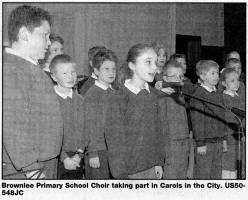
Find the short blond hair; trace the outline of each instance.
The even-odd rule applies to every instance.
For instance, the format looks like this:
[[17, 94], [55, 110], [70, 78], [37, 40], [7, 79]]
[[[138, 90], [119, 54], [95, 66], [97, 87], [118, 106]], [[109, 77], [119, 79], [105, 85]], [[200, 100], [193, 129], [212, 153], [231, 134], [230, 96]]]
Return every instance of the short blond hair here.
[[215, 61], [211, 60], [201, 60], [197, 62], [196, 67], [196, 74], [199, 76], [204, 73], [207, 73], [211, 68], [215, 68], [219, 70], [219, 66]]

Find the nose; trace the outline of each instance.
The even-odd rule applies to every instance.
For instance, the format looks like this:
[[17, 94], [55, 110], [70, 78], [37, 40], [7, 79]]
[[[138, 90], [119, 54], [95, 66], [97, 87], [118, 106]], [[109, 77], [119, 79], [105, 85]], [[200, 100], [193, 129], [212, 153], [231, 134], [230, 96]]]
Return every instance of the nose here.
[[151, 66], [151, 67], [153, 70], [157, 70], [158, 67], [156, 63], [154, 62]]
[[49, 36], [47, 39], [47, 47], [46, 45], [47, 49], [49, 45], [50, 47], [51, 43]]

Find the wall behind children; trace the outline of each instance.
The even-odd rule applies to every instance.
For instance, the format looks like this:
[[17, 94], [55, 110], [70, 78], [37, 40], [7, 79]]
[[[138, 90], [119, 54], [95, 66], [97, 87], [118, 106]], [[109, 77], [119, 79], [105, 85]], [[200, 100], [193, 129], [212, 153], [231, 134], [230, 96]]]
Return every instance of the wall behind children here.
[[[155, 41], [163, 41], [169, 52], [174, 52], [175, 42], [175, 4], [93, 4], [79, 3], [81, 4], [43, 3], [30, 3], [31, 5], [35, 5], [45, 9], [51, 13], [54, 17], [54, 22], [53, 31], [61, 35], [65, 41], [65, 51], [69, 54], [73, 56], [79, 65], [79, 74], [88, 73], [87, 52], [90, 47], [97, 45], [103, 45], [111, 49], [116, 52], [121, 62], [125, 60], [129, 48], [136, 43], [147, 43]], [[7, 40], [6, 19], [12, 9], [21, 4], [4, 4], [4, 40]]]
[[[65, 41], [65, 50], [69, 55], [73, 56], [78, 64], [78, 70], [79, 74], [88, 74], [87, 52], [90, 47], [97, 45], [102, 45], [115, 51], [121, 63], [125, 60], [129, 48], [136, 43], [147, 43], [155, 41], [159, 41], [163, 42], [167, 49], [169, 55], [175, 52], [175, 35], [183, 32], [183, 34], [202, 36], [202, 40], [208, 42], [222, 45], [223, 29], [223, 19], [219, 14], [217, 18], [212, 19], [217, 13], [221, 12], [219, 4], [213, 4], [204, 11], [204, 4], [195, 5], [193, 4], [185, 4], [162, 3], [131, 3], [127, 4], [123, 3], [57, 3], [26, 3], [43, 8], [51, 13], [54, 18], [54, 22], [52, 31], [61, 35]], [[14, 8], [23, 4], [17, 3], [3, 3], [3, 44], [8, 43], [7, 32], [7, 20], [10, 13]], [[197, 21], [199, 17], [204, 20], [203, 22]], [[208, 25], [210, 29], [202, 28]]]

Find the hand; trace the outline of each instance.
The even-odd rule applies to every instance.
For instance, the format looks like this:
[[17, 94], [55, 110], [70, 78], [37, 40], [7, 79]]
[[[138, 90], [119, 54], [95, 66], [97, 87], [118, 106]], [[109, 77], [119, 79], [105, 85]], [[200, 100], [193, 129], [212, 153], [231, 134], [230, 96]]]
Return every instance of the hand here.
[[227, 141], [225, 139], [223, 142], [223, 152], [227, 152]]
[[197, 152], [201, 155], [205, 155], [207, 151], [207, 146], [200, 146], [202, 147], [197, 147]]
[[187, 172], [187, 179], [192, 179], [193, 177], [193, 166], [189, 166]]
[[191, 130], [189, 133], [189, 138], [192, 139], [193, 139], [193, 132]]
[[80, 167], [80, 164], [79, 164], [81, 160], [81, 157], [77, 154], [75, 154], [71, 159], [73, 160], [76, 167]]
[[162, 88], [162, 81], [157, 81], [155, 84], [155, 88], [159, 90], [163, 89]]
[[74, 162], [72, 158], [66, 157], [68, 158], [65, 158], [63, 162], [64, 164], [65, 169], [70, 170], [75, 170], [76, 168], [75, 162]]
[[41, 173], [38, 173], [38, 170], [34, 170], [36, 171], [28, 172], [25, 174], [28, 179], [30, 178], [31, 179], [38, 179], [38, 175], [39, 176], [39, 179], [45, 179], [46, 177], [44, 173], [42, 172], [40, 176], [39, 175]]
[[165, 87], [167, 88], [162, 88], [161, 91], [169, 95], [175, 92], [175, 90], [170, 87]]
[[161, 179], [163, 174], [163, 170], [161, 166], [155, 166], [155, 172], [157, 179]]
[[97, 157], [94, 157], [89, 159], [89, 163], [90, 167], [95, 168], [99, 168], [100, 167], [100, 163], [98, 155]]

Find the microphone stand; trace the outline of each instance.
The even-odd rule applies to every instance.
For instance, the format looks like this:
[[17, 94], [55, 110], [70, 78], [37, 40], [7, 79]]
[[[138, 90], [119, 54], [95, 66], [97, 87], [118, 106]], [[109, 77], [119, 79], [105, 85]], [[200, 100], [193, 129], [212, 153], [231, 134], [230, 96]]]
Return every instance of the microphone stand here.
[[[242, 178], [242, 161], [241, 148], [242, 138], [244, 138], [244, 128], [243, 130], [241, 119], [236, 115], [239, 115], [243, 117], [245, 117], [245, 112], [241, 110], [234, 108], [228, 108], [227, 106], [215, 103], [207, 100], [200, 97], [195, 96], [184, 93], [181, 89], [176, 89], [178, 94], [181, 95], [198, 100], [199, 101], [205, 102], [210, 104], [221, 108], [231, 113], [235, 116], [239, 123], [238, 140], [238, 147], [237, 164], [237, 179], [241, 180]], [[242, 149], [244, 148], [244, 144], [242, 147], [243, 147]], [[244, 152], [243, 150], [242, 152]]]

